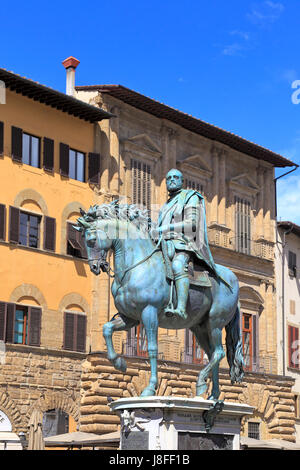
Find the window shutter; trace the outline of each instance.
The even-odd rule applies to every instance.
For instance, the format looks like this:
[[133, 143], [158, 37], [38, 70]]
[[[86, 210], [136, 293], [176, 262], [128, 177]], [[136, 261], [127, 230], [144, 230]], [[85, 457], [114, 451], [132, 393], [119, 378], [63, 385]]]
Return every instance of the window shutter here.
[[75, 326], [74, 317], [75, 315], [71, 313], [65, 312], [64, 321], [64, 346], [63, 344], [64, 349], [70, 350], [74, 350], [74, 336]]
[[6, 320], [6, 342], [13, 343], [14, 341], [14, 334], [15, 314], [15, 304], [8, 303], [7, 305]]
[[28, 344], [34, 346], [40, 346], [41, 323], [41, 315], [42, 311], [41, 308], [35, 307], [30, 307], [29, 310], [29, 335]]
[[98, 153], [89, 153], [88, 156], [88, 181], [91, 183], [99, 184], [100, 180], [100, 154]]
[[44, 249], [47, 250], [51, 251], [55, 251], [56, 233], [56, 219], [51, 217], [45, 216], [44, 223]]
[[61, 143], [60, 144], [60, 174], [63, 176], [68, 177], [69, 175], [69, 147], [67, 144]]
[[81, 257], [86, 259], [88, 258], [87, 251], [85, 244], [84, 238], [82, 232], [80, 232], [76, 231], [77, 239], [78, 242], [80, 246], [81, 256]]
[[79, 232], [78, 231], [74, 229], [73, 225], [71, 222], [67, 222], [67, 239], [73, 248], [81, 251], [82, 249], [80, 242], [79, 244], [79, 240], [78, 236]]
[[13, 160], [21, 162], [22, 160], [22, 129], [12, 126], [12, 152], [11, 150], [12, 158]]
[[0, 121], [0, 156], [2, 156], [4, 152], [4, 123]]
[[252, 334], [253, 334], [252, 338], [253, 364], [253, 371], [258, 373], [259, 369], [259, 336], [258, 338], [259, 332], [259, 323], [258, 325], [259, 319], [258, 314], [252, 316]]
[[44, 169], [49, 171], [53, 171], [54, 167], [54, 140], [44, 137], [43, 154], [43, 167]]
[[2, 204], [0, 204], [0, 240], [5, 240], [6, 238], [6, 206]]
[[80, 315], [76, 314], [76, 325], [76, 351], [81, 352], [85, 352], [86, 348], [86, 316], [84, 315]]
[[0, 341], [5, 341], [6, 322], [6, 303], [2, 302], [0, 302]]
[[20, 211], [19, 209], [12, 206], [10, 206], [10, 213], [9, 234], [9, 241], [13, 243], [19, 243], [19, 229], [20, 215]]
[[151, 166], [137, 160], [131, 159], [131, 168], [132, 190], [132, 200], [133, 204], [142, 205], [150, 211], [151, 209]]

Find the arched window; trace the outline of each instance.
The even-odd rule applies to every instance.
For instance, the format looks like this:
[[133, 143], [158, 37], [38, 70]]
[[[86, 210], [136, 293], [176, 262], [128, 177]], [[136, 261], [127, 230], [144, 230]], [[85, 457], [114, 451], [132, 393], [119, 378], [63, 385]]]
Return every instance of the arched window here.
[[65, 412], [60, 409], [52, 409], [46, 411], [43, 415], [43, 421], [42, 425], [43, 433], [43, 437], [45, 438], [53, 436], [60, 434], [64, 434], [71, 431], [70, 426], [74, 420]]

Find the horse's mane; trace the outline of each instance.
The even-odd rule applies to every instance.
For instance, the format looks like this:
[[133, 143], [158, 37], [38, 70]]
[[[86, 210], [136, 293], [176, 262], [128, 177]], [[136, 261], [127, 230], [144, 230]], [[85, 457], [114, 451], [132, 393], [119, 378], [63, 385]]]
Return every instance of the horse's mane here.
[[115, 219], [122, 220], [133, 223], [138, 229], [144, 231], [148, 231], [152, 224], [148, 209], [141, 208], [134, 204], [121, 204], [116, 200], [109, 203], [100, 205], [94, 205], [90, 207], [88, 211], [84, 214], [84, 218], [86, 222], [94, 222], [100, 219]]

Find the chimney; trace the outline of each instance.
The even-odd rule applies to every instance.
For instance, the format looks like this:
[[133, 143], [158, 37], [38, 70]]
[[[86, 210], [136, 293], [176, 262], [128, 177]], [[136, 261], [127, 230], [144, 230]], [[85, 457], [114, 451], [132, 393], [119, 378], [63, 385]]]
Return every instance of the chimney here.
[[75, 58], [71, 56], [70, 56], [62, 62], [62, 63], [66, 70], [66, 94], [72, 96], [74, 95], [75, 83], [75, 71], [80, 62]]

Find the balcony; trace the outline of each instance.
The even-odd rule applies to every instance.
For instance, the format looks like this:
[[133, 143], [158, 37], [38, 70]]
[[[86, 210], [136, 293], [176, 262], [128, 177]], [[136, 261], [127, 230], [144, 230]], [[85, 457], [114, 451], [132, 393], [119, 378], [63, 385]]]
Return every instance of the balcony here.
[[210, 244], [217, 246], [226, 248], [235, 251], [235, 252], [257, 257], [262, 259], [273, 260], [274, 258], [274, 243], [265, 239], [262, 237], [256, 239], [248, 238], [245, 236], [240, 236], [233, 232], [229, 228], [219, 224], [213, 223], [208, 228], [208, 239]]

